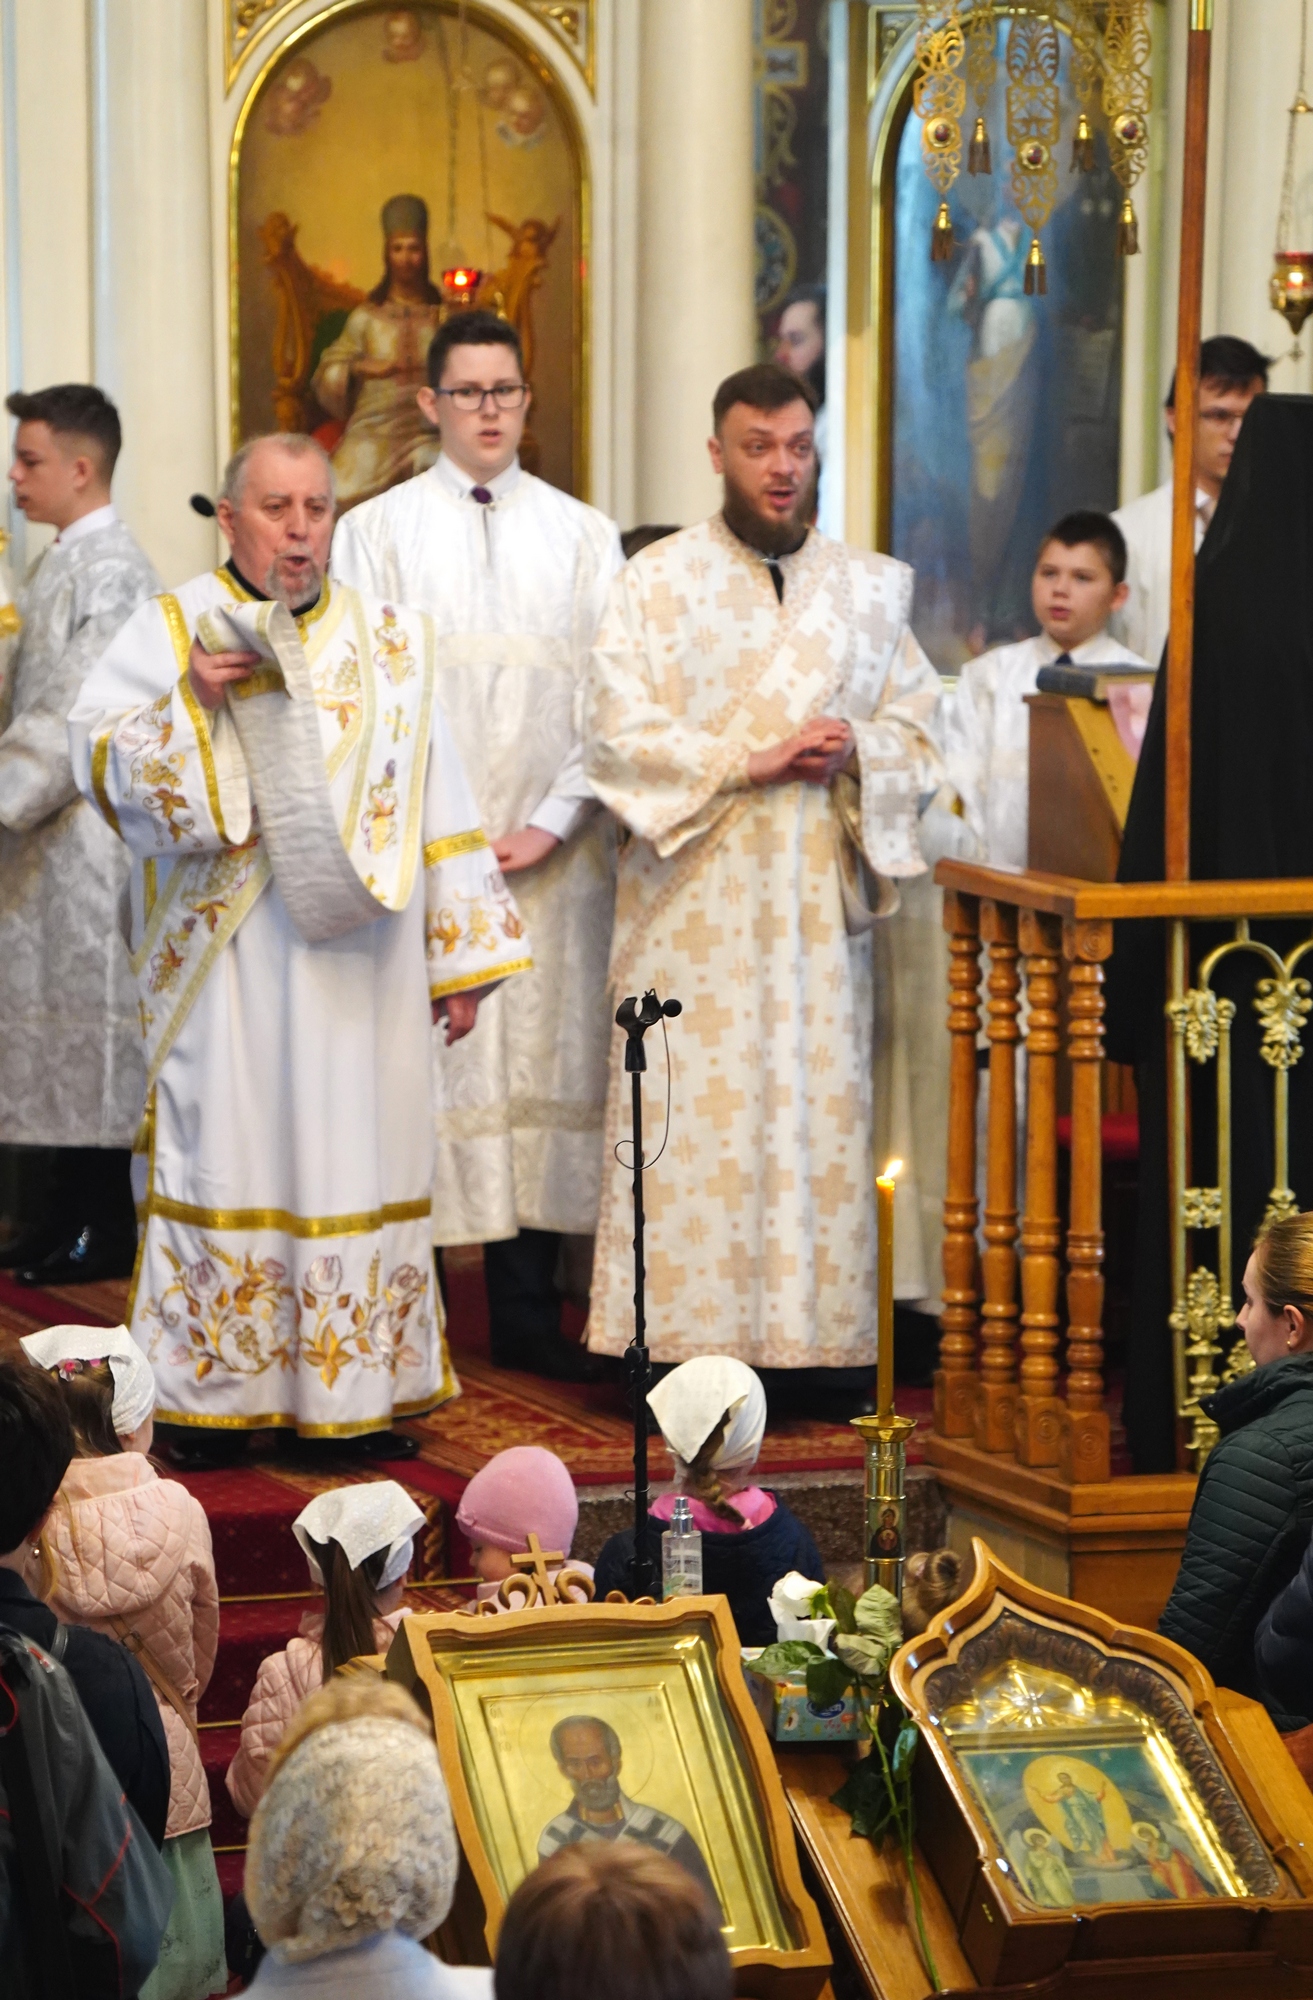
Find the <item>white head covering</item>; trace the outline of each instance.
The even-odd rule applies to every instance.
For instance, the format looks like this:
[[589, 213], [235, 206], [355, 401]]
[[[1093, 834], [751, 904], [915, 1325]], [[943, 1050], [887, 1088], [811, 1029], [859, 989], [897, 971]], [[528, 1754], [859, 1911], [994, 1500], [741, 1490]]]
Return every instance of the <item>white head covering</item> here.
[[382, 1589], [404, 1576], [413, 1558], [413, 1537], [427, 1524], [424, 1513], [397, 1482], [382, 1480], [331, 1489], [312, 1500], [293, 1522], [293, 1532], [306, 1557], [313, 1581], [323, 1586], [324, 1580], [310, 1543], [339, 1542], [353, 1571], [369, 1556], [385, 1548], [390, 1551], [377, 1588]]
[[729, 1356], [699, 1356], [676, 1367], [653, 1388], [646, 1399], [671, 1450], [686, 1465], [691, 1463], [722, 1416], [730, 1412], [724, 1440], [712, 1459], [712, 1467], [726, 1471], [754, 1464], [759, 1454], [766, 1421], [766, 1399], [760, 1379], [749, 1366]]
[[304, 1739], [275, 1774], [251, 1819], [245, 1886], [251, 1915], [276, 1960], [295, 1964], [354, 1946], [391, 1930], [423, 1939], [445, 1920], [452, 1903], [459, 1859], [448, 1795], [434, 1744], [398, 1718], [365, 1715], [323, 1726]]
[[84, 1326], [56, 1326], [21, 1338], [20, 1343], [31, 1363], [44, 1370], [55, 1369], [61, 1361], [108, 1362], [114, 1385], [111, 1420], [116, 1433], [123, 1437], [136, 1431], [154, 1411], [156, 1403], [156, 1384], [149, 1362], [124, 1325], [109, 1329]]

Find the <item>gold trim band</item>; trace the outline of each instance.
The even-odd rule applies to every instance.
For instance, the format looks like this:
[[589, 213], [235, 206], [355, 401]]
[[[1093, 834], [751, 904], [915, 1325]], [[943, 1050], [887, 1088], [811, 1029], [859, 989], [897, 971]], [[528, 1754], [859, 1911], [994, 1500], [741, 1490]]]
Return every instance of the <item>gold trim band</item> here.
[[375, 1210], [332, 1216], [303, 1217], [283, 1209], [212, 1209], [182, 1202], [151, 1192], [145, 1204], [146, 1216], [220, 1232], [276, 1231], [303, 1240], [370, 1234], [388, 1225], [422, 1220], [432, 1214], [430, 1197], [383, 1205]]
[[423, 850], [423, 859], [425, 867], [432, 867], [449, 858], [486, 849], [490, 844], [482, 827], [433, 840], [426, 844]]
[[229, 692], [234, 699], [245, 700], [253, 696], [270, 693], [286, 693], [286, 682], [281, 669], [274, 664], [260, 669], [254, 669], [246, 680], [229, 683]]
[[91, 768], [91, 781], [97, 804], [106, 823], [117, 836], [122, 838], [121, 827], [116, 813], [108, 797], [106, 786], [107, 767], [113, 731], [107, 730], [95, 738], [92, 749]]
[[168, 1411], [157, 1407], [154, 1413], [156, 1422], [193, 1428], [222, 1430], [293, 1429], [302, 1437], [354, 1437], [389, 1430], [395, 1421], [426, 1414], [452, 1398], [442, 1394], [441, 1388], [413, 1403], [395, 1403], [389, 1415], [354, 1424], [301, 1425], [290, 1412], [263, 1413], [255, 1415], [202, 1415], [198, 1413]]
[[435, 1001], [448, 995], [486, 986], [520, 972], [532, 970], [534, 962], [531, 956], [506, 964], [488, 967], [485, 971], [466, 975], [460, 978], [430, 988], [430, 1000]]
[[214, 825], [220, 841], [227, 845], [228, 838], [224, 824], [218, 781], [208, 720], [192, 688], [189, 677], [191, 638], [179, 600], [172, 593], [164, 593], [158, 599], [174, 649], [179, 671], [179, 690], [184, 707], [192, 724], [202, 765], [207, 797]]

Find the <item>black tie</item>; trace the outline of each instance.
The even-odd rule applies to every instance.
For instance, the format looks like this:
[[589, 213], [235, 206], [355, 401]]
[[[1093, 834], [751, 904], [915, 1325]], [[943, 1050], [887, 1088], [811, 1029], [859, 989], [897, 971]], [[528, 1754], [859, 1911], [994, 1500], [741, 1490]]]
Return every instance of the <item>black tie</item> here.
[[1052, 663], [1057, 666], [1065, 666], [1074, 664], [1070, 652], [1063, 651]]
[[772, 557], [765, 557], [765, 565], [774, 586], [777, 602], [782, 604], [784, 593], [784, 578], [781, 566], [778, 560]]
[[479, 484], [471, 488], [470, 497], [482, 505], [487, 505], [493, 502], [494, 497], [488, 489]]

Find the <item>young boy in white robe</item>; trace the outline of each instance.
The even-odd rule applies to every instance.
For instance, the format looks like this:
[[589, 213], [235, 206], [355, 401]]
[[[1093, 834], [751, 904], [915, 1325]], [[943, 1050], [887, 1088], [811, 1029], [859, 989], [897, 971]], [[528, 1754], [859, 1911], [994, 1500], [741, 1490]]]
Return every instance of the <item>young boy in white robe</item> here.
[[1126, 544], [1115, 522], [1105, 514], [1085, 509], [1064, 516], [1043, 539], [1032, 580], [1032, 604], [1040, 632], [1033, 638], [989, 650], [965, 666], [944, 724], [948, 777], [960, 800], [977, 858], [992, 866], [1025, 869], [1028, 855], [1029, 758], [1029, 711], [1023, 697], [1036, 691], [1039, 671], [1047, 665], [1142, 667], [1146, 662], [1108, 635], [1108, 620], [1126, 602]]

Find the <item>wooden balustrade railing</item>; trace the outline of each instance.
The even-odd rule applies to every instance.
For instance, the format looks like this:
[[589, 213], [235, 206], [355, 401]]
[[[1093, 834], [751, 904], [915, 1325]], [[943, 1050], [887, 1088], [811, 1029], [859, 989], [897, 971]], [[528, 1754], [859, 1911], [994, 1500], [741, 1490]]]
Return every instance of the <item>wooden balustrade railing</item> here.
[[[1117, 918], [1152, 917], [1176, 921], [1313, 916], [1313, 881], [1179, 882], [1120, 886], [943, 860], [937, 868], [949, 945], [950, 1080], [940, 1359], [935, 1385], [934, 1432], [1080, 1484], [1109, 1478], [1110, 1433], [1103, 1374], [1104, 1241], [1101, 1210], [1104, 972]], [[1067, 963], [1067, 1050], [1071, 1093], [1070, 1195], [1065, 1235], [1058, 1200], [1058, 1077], [1062, 1051], [1061, 968]], [[982, 975], [988, 1085], [983, 1217], [978, 1196], [977, 1127]], [[1017, 1203], [1019, 1049], [1025, 1049], [1024, 1191], [1019, 1215]], [[1059, 1302], [1065, 1244], [1067, 1324], [1065, 1394], [1059, 1356]]]

